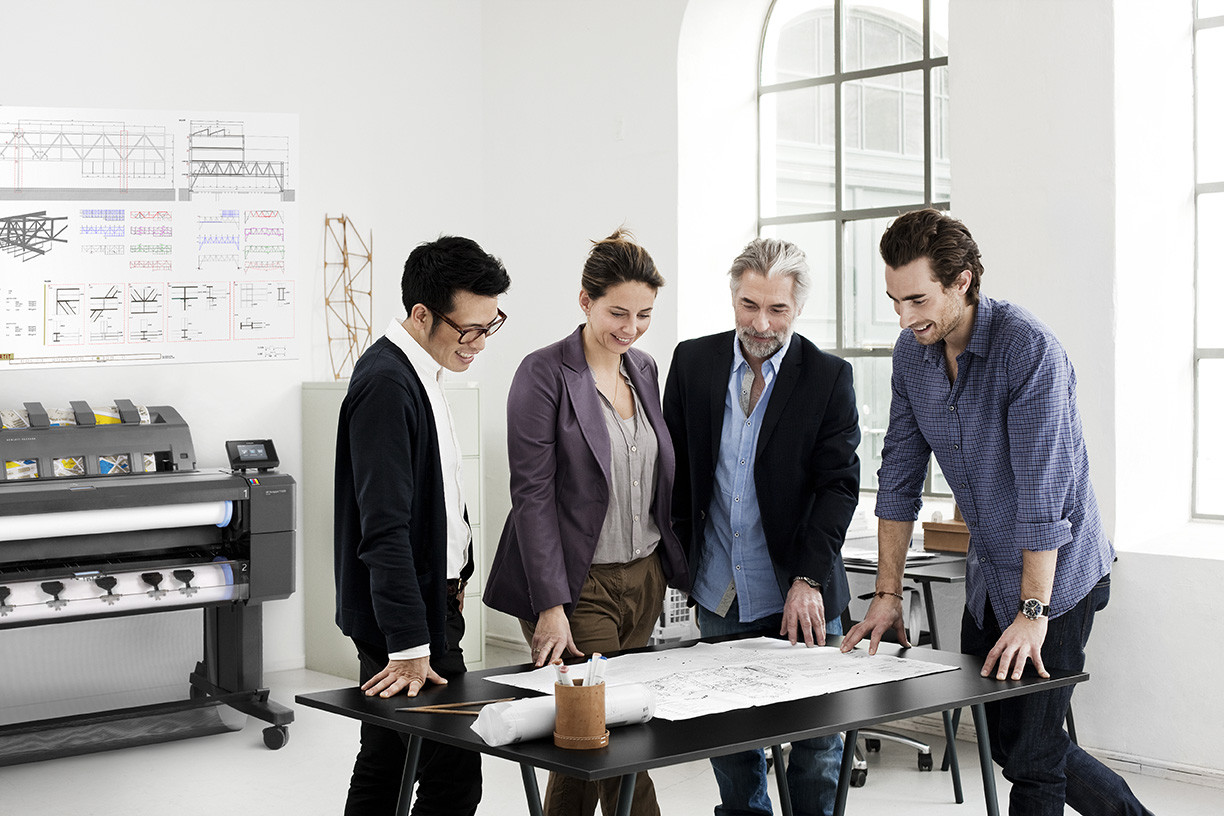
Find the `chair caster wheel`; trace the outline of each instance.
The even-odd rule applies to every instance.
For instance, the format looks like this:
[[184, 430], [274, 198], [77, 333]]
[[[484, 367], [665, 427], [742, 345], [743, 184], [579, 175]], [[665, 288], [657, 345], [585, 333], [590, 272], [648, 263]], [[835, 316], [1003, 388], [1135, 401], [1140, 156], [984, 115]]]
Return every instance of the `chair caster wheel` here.
[[852, 769], [850, 777], [850, 787], [862, 787], [866, 784], [868, 770], [864, 769]]
[[264, 744], [271, 750], [277, 750], [286, 745], [289, 740], [289, 732], [287, 726], [270, 726], [262, 731]]
[[881, 748], [881, 742], [879, 739], [871, 738], [865, 738], [864, 742], [865, 744], [865, 750], [868, 752], [880, 752]]
[[933, 767], [933, 760], [932, 755], [928, 753], [926, 754], [920, 753], [918, 756], [918, 767], [919, 771], [932, 771]]

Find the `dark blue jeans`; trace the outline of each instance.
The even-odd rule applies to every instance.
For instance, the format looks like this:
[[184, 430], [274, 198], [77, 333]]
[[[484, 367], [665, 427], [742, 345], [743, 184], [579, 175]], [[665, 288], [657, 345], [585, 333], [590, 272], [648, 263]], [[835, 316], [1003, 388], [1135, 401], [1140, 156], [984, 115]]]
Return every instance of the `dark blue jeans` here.
[[[412, 810], [413, 816], [470, 816], [475, 813], [481, 797], [482, 786], [480, 754], [424, 739], [417, 766], [417, 788]], [[354, 765], [345, 811], [346, 816], [390, 816], [395, 813], [406, 757], [407, 734], [363, 723], [360, 732], [361, 746]], [[431, 659], [431, 667], [447, 680], [466, 672], [460, 642], [466, 628], [456, 598], [448, 600], [447, 626], [448, 652], [438, 660]], [[387, 666], [387, 653], [384, 647], [355, 640], [360, 662], [360, 679], [363, 683]]]
[[[787, 780], [794, 815], [831, 816], [834, 807], [843, 743], [840, 734], [793, 742], [787, 767]], [[721, 805], [715, 807], [715, 816], [766, 816], [773, 813], [768, 793], [768, 770], [763, 749], [710, 758], [720, 791]], [[740, 623], [738, 604], [736, 600], [725, 618], [697, 605], [698, 623], [703, 637], [748, 633], [777, 636], [781, 625], [781, 613], [747, 623]], [[842, 634], [840, 619], [834, 618], [826, 623], [827, 635]]]
[[[985, 704], [993, 758], [1011, 783], [1010, 812], [1012, 816], [1059, 816], [1067, 804], [1084, 816], [1120, 816], [1124, 814], [1149, 815], [1122, 778], [1071, 741], [1063, 726], [1072, 695], [1072, 686]], [[1085, 648], [1096, 613], [1108, 604], [1110, 589], [1108, 574], [1070, 611], [1050, 621], [1041, 654], [1046, 670], [1082, 671], [1085, 664]], [[988, 600], [984, 627], [979, 628], [967, 608], [962, 616], [961, 651], [984, 658], [1002, 635]]]

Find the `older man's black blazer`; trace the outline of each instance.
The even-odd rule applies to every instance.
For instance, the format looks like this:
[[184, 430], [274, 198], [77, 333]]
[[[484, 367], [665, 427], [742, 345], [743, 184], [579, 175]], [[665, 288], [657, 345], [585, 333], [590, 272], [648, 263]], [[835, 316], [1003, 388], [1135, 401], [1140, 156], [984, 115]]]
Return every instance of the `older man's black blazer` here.
[[[860, 465], [856, 450], [860, 438], [851, 367], [847, 361], [826, 353], [796, 333], [779, 368], [761, 428], [753, 470], [765, 536], [781, 591], [785, 597], [794, 576], [810, 577], [822, 583], [826, 618], [838, 618], [849, 602], [849, 590], [840, 551], [858, 499]], [[733, 331], [682, 342], [674, 352], [663, 400], [664, 417], [674, 443], [677, 467], [673, 496], [673, 523], [689, 558], [691, 576], [696, 576], [703, 550], [706, 516], [712, 496], [728, 384], [733, 358]]]

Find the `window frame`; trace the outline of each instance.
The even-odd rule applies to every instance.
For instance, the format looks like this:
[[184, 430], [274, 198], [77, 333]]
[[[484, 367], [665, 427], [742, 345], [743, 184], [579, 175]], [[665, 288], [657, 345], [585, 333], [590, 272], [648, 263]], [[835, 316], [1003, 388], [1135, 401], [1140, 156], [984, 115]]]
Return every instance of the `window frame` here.
[[[756, 81], [757, 171], [756, 187], [757, 205], [756, 233], [760, 236], [767, 227], [833, 222], [835, 274], [835, 345], [824, 350], [843, 358], [891, 358], [893, 345], [847, 344], [851, 334], [846, 299], [848, 281], [853, 272], [847, 268], [846, 237], [848, 225], [856, 221], [895, 217], [905, 212], [929, 207], [946, 212], [951, 206], [951, 195], [944, 201], [934, 201], [934, 138], [936, 133], [933, 120], [934, 70], [948, 67], [948, 55], [934, 56], [931, 29], [931, 0], [922, 0], [922, 55], [919, 59], [849, 71], [843, 71], [844, 55], [845, 0], [833, 0], [833, 64], [831, 74], [783, 82], [764, 83], [766, 52], [770, 29], [779, 0], [772, 0], [760, 35]], [[923, 79], [923, 200], [919, 203], [863, 208], [846, 208], [844, 199], [846, 167], [844, 136], [844, 87], [849, 83], [883, 76], [900, 75], [921, 70]], [[765, 179], [764, 148], [761, 142], [763, 99], [771, 94], [832, 85], [834, 122], [834, 205], [831, 210], [798, 214], [764, 216], [762, 190]], [[951, 491], [937, 491], [934, 487], [934, 457], [924, 483], [924, 496], [951, 497]], [[863, 492], [876, 492], [875, 487], [861, 486]]]

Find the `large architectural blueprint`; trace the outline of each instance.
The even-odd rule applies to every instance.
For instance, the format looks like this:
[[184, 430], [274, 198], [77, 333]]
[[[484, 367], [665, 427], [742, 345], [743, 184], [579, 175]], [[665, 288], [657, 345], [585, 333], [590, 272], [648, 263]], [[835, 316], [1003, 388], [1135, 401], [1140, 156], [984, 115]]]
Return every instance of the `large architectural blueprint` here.
[[296, 246], [297, 116], [285, 114], [216, 114], [185, 112], [0, 108], [0, 365], [17, 367], [264, 359], [297, 357], [297, 277]]
[[[693, 646], [618, 656], [609, 659], [604, 677], [609, 686], [640, 683], [655, 691], [655, 718], [678, 720], [808, 697], [957, 669], [947, 665], [882, 655], [869, 656], [863, 648], [843, 654], [835, 647], [811, 647], [765, 637], [717, 644], [698, 643]], [[494, 682], [551, 694], [556, 673], [548, 666], [531, 672], [506, 674], [488, 678]]]

